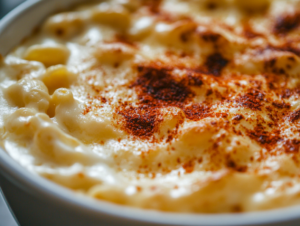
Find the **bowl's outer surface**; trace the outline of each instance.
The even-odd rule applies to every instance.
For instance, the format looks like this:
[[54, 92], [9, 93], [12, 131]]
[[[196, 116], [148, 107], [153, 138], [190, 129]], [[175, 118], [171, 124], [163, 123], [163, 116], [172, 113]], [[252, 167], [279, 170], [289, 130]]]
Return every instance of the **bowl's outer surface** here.
[[[257, 213], [205, 215], [180, 214], [164, 213], [153, 211], [140, 210], [127, 207], [123, 207], [108, 203], [93, 200], [73, 194], [70, 190], [65, 189], [27, 171], [12, 159], [4, 150], [0, 149], [0, 185], [15, 215], [22, 226], [88, 226], [104, 225], [115, 226], [126, 225], [130, 226], [139, 225], [171, 225], [226, 226], [242, 225], [247, 226], [261, 225], [265, 226], [269, 225], [280, 226], [300, 226], [300, 206]], [[17, 45], [27, 36], [50, 14], [68, 7], [69, 5], [80, 2], [86, 2], [86, 0], [28, 0], [9, 14], [0, 22], [0, 54], [5, 55], [13, 48]]]

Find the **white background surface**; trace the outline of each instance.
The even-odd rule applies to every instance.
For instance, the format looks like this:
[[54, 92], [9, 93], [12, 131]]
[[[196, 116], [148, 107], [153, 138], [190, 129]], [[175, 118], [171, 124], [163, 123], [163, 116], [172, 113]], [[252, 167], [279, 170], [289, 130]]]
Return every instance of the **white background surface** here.
[[[9, 211], [5, 203], [0, 189], [0, 226], [17, 226], [17, 225]], [[19, 4], [25, 0], [0, 0], [0, 19], [8, 12]]]

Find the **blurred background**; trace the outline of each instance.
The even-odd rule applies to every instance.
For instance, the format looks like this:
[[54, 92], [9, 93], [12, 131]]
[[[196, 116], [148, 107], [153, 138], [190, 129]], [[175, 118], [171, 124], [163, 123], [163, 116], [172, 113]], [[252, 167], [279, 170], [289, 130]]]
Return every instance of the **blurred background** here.
[[23, 0], [0, 0], [0, 19], [8, 12], [21, 3], [25, 1]]
[[[0, 188], [0, 226], [17, 226], [17, 225], [8, 209], [8, 208], [5, 203]], [[10, 11], [17, 6], [23, 2], [25, 1], [23, 0], [0, 0], [0, 20]]]

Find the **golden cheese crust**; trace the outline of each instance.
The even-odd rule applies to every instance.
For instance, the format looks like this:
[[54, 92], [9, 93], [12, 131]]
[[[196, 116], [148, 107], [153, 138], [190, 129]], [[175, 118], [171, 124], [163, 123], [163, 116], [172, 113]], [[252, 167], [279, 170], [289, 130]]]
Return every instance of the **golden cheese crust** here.
[[134, 207], [164, 211], [198, 213], [217, 213], [257, 211], [300, 204], [300, 155], [299, 151], [300, 113], [300, 2], [281, 0], [254, 0], [250, 1], [234, 0], [143, 0], [114, 0], [80, 6], [69, 12], [60, 13], [49, 18], [40, 29], [0, 62], [1, 91], [0, 100], [1, 111], [0, 124], [1, 144], [12, 157], [27, 169], [72, 190], [103, 200]]

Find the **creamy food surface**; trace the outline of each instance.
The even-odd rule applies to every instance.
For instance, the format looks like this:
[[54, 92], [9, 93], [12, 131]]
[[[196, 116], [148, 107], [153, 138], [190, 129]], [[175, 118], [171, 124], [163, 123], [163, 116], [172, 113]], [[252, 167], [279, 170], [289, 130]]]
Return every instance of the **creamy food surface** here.
[[46, 20], [40, 29], [5, 57], [0, 58], [0, 130], [1, 144], [11, 157], [28, 170], [81, 194], [122, 205], [164, 211], [199, 213], [216, 213], [257, 211], [300, 204], [300, 98], [300, 0], [254, 0], [250, 1], [234, 0], [152, 0], [114, 0], [78, 6], [68, 12], [59, 13]]

